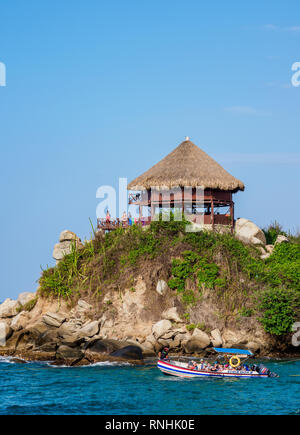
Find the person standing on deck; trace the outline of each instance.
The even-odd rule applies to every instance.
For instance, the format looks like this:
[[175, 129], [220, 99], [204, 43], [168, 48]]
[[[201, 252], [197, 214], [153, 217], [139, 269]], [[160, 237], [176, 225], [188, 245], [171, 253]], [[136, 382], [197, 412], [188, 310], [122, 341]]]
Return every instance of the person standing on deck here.
[[169, 354], [169, 349], [168, 347], [164, 347], [163, 350], [158, 353], [158, 356], [159, 360], [164, 361], [169, 361], [168, 352]]

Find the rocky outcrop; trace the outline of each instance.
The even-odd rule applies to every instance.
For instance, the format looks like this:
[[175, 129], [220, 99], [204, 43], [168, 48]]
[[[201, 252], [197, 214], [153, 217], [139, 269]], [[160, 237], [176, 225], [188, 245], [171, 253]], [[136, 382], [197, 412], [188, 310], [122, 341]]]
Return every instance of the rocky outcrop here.
[[79, 360], [83, 358], [84, 354], [81, 350], [80, 348], [76, 348], [67, 346], [65, 345], [61, 345], [57, 350], [56, 355], [56, 359], [66, 361], [71, 360], [71, 364], [77, 360]]
[[4, 346], [6, 344], [6, 340], [8, 340], [11, 336], [13, 332], [13, 331], [8, 322], [1, 320], [0, 321], [0, 346]]
[[275, 247], [278, 244], [284, 243], [288, 243], [290, 242], [288, 238], [286, 236], [282, 235], [278, 235], [276, 240], [275, 243]]
[[262, 254], [260, 258], [264, 260], [268, 259], [272, 254], [276, 245], [283, 243], [288, 243], [290, 242], [288, 238], [286, 236], [282, 235], [278, 235], [277, 237], [274, 245], [270, 244], [267, 245], [262, 248], [261, 246], [262, 252]]
[[266, 240], [264, 232], [255, 224], [249, 220], [247, 219], [241, 218], [236, 221], [235, 226], [235, 234], [237, 238], [247, 244], [262, 245], [266, 245]]
[[[267, 349], [269, 337], [261, 333], [260, 325], [255, 318], [246, 320], [237, 316], [237, 311], [224, 320], [223, 311], [216, 297], [217, 292], [202, 287], [201, 296], [198, 291], [197, 279], [190, 277], [185, 281], [185, 290], [195, 292], [195, 302], [192, 306], [184, 303], [181, 295], [168, 287], [168, 273], [170, 276], [170, 262], [166, 268], [163, 262], [151, 264], [147, 259], [137, 272], [128, 270], [123, 286], [114, 281], [104, 285], [105, 295], [102, 291], [103, 276], [99, 277], [101, 292], [95, 297], [96, 292], [82, 281], [80, 292], [82, 298], [76, 303], [76, 291], [72, 301], [57, 300], [43, 297], [38, 293], [22, 293], [16, 302], [8, 298], [0, 307], [0, 318], [5, 324], [2, 328], [5, 345], [0, 351], [18, 358], [45, 360], [53, 361], [57, 364], [83, 365], [101, 361], [123, 359], [121, 360], [139, 361], [146, 356], [155, 356], [164, 346], [168, 346], [173, 354], [203, 355], [211, 353], [212, 347], [238, 347], [247, 348], [257, 353]], [[255, 244], [264, 257], [272, 254], [274, 246], [265, 244], [264, 234], [256, 225], [245, 219], [238, 219], [236, 226], [236, 236], [246, 243]], [[82, 246], [76, 234], [69, 231], [62, 231], [56, 250], [55, 257], [58, 262], [71, 250], [73, 243]], [[172, 254], [176, 258], [183, 252], [174, 250]], [[222, 258], [214, 260], [222, 267]], [[282, 237], [276, 243], [287, 242]], [[239, 280], [247, 279], [242, 274]]]
[[170, 332], [172, 328], [172, 323], [168, 320], [162, 320], [153, 325], [152, 330], [153, 336], [157, 339], [161, 338], [161, 337], [166, 335], [166, 333]]
[[215, 329], [211, 331], [211, 339], [213, 347], [222, 347], [223, 343], [223, 341], [220, 330], [219, 329]]
[[17, 300], [21, 306], [24, 306], [30, 302], [36, 297], [36, 293], [30, 292], [23, 292], [18, 296], [18, 300]]
[[10, 318], [16, 316], [18, 313], [18, 307], [19, 309], [21, 305], [20, 305], [19, 301], [16, 301], [9, 298], [7, 298], [0, 306], [0, 318]]
[[98, 334], [99, 330], [99, 322], [97, 321], [92, 321], [94, 322], [89, 322], [84, 325], [78, 332], [79, 336], [84, 337], [89, 337], [89, 338], [93, 337]]
[[53, 258], [55, 259], [57, 263], [63, 259], [64, 257], [72, 252], [72, 247], [75, 242], [76, 248], [82, 248], [83, 246], [81, 242], [81, 241], [76, 234], [68, 230], [65, 230], [60, 234], [59, 243], [54, 246], [53, 254]]
[[68, 241], [74, 241], [79, 242], [81, 241], [78, 237], [74, 232], [67, 230], [63, 230], [65, 231], [62, 231], [59, 238], [59, 242], [62, 243]]
[[43, 316], [42, 320], [46, 325], [54, 327], [59, 328], [66, 319], [66, 317], [62, 314], [58, 313], [54, 313], [48, 312]]
[[164, 296], [167, 294], [168, 290], [168, 284], [163, 280], [159, 280], [157, 284], [156, 290], [159, 295]]
[[28, 312], [23, 311], [21, 312], [13, 318], [10, 325], [11, 327], [14, 331], [18, 331], [24, 329], [27, 324], [29, 320], [30, 316]]
[[115, 357], [117, 357], [129, 360], [142, 360], [143, 358], [143, 354], [141, 348], [137, 346], [130, 345], [122, 348], [110, 354], [110, 356]]
[[162, 313], [162, 318], [166, 320], [169, 320], [174, 322], [181, 323], [183, 322], [180, 316], [179, 315], [176, 307], [173, 307], [166, 310]]
[[196, 328], [193, 333], [190, 339], [188, 339], [184, 346], [185, 352], [190, 353], [199, 352], [205, 349], [209, 346], [211, 342], [210, 338], [207, 333]]

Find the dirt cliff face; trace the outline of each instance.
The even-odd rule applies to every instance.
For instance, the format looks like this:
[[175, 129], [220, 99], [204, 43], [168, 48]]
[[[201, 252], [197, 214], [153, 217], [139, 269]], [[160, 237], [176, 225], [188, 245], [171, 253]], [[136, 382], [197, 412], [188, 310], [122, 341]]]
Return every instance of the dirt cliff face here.
[[[2, 311], [9, 314], [0, 320], [5, 323], [6, 345], [0, 349], [0, 354], [8, 354], [29, 359], [51, 360], [63, 364], [86, 364], [114, 357], [119, 349], [135, 346], [142, 351], [144, 356], [154, 356], [164, 346], [170, 347], [172, 353], [202, 355], [210, 352], [211, 347], [239, 347], [249, 349], [258, 356], [281, 355], [298, 350], [291, 346], [291, 334], [269, 334], [260, 319], [265, 314], [260, 308], [260, 299], [268, 289], [268, 271], [260, 257], [259, 249], [245, 245], [230, 235], [208, 234], [185, 234], [181, 223], [158, 223], [146, 231], [140, 228], [131, 228], [107, 235], [99, 234], [80, 248], [76, 246], [55, 268], [44, 271], [40, 281], [40, 288], [34, 300], [16, 308], [10, 301]], [[132, 352], [122, 354], [124, 358], [139, 360], [139, 352]]]

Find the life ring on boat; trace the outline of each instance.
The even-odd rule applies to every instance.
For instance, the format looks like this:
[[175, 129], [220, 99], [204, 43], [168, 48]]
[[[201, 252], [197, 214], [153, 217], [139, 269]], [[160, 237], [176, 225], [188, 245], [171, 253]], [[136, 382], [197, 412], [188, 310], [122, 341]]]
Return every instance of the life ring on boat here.
[[[235, 356], [234, 356], [230, 358], [229, 362], [231, 367], [234, 368], [238, 367], [240, 364], [240, 358]], [[235, 360], [236, 360], [236, 363], [232, 362]]]

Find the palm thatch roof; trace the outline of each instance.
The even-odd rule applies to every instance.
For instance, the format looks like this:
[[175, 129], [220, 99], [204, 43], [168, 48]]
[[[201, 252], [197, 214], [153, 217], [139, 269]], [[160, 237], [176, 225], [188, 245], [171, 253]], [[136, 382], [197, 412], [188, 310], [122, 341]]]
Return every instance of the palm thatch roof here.
[[201, 187], [205, 189], [217, 189], [236, 192], [240, 190], [243, 191], [245, 187], [243, 183], [230, 174], [213, 159], [189, 140], [186, 140], [159, 162], [147, 171], [129, 183], [128, 190], [143, 191], [151, 188], [168, 189], [176, 187]]

